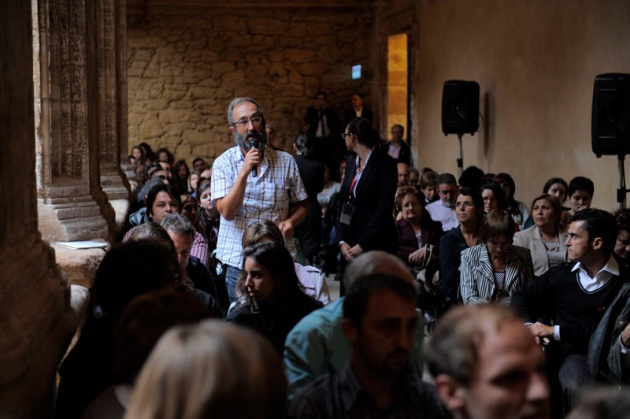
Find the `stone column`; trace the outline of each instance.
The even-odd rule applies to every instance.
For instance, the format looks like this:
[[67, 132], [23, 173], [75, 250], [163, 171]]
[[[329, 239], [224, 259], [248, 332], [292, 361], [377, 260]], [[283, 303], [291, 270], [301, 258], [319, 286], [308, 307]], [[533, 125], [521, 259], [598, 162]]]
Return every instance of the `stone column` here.
[[30, 1], [6, 1], [0, 14], [0, 90], [2, 97], [0, 104], [0, 130], [2, 137], [0, 144], [0, 189], [6, 197], [0, 203], [0, 309], [0, 418], [50, 418], [56, 369], [74, 329], [72, 324], [75, 317], [71, 309], [70, 287], [63, 273], [55, 263], [54, 252], [42, 239], [37, 227], [38, 223], [35, 171], [36, 167], [33, 83], [33, 55], [34, 51], [32, 24], [32, 12], [36, 16], [37, 7], [33, 9]]
[[39, 47], [40, 75], [35, 81], [37, 124], [37, 180], [39, 228], [44, 238], [51, 241], [69, 241], [99, 238], [105, 239], [115, 232], [114, 212], [100, 186], [98, 132], [96, 98], [96, 36], [85, 29], [94, 27], [94, 2], [83, 0], [42, 0], [38, 2]]
[[[96, 11], [96, 68], [98, 87], [97, 103], [100, 175], [100, 179], [103, 190], [116, 212], [116, 224], [121, 227], [127, 214], [130, 187], [121, 166], [121, 142], [120, 136], [123, 131], [126, 139], [126, 125], [121, 126], [121, 120], [119, 116], [122, 111], [126, 111], [126, 107], [122, 109], [120, 78], [118, 70], [120, 54], [117, 48], [122, 46], [125, 53], [127, 47], [119, 45], [118, 31], [124, 30], [124, 21], [121, 29], [119, 10], [121, 6], [120, 0], [103, 0], [95, 3]], [[126, 154], [126, 141], [124, 153]]]

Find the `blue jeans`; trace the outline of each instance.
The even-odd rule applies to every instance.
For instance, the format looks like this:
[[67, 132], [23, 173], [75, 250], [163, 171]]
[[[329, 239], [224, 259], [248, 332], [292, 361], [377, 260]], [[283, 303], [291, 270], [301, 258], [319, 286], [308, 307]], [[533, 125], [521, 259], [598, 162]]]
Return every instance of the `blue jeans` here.
[[225, 278], [228, 297], [229, 297], [230, 304], [236, 301], [236, 296], [235, 291], [238, 277], [240, 273], [240, 269], [237, 268], [230, 265], [224, 265], [227, 266]]

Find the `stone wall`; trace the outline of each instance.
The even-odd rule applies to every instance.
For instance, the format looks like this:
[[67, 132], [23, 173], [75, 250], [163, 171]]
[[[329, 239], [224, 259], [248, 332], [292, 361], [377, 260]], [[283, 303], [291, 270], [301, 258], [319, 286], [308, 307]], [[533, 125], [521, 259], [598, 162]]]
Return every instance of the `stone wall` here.
[[[366, 105], [371, 108], [372, 70], [375, 60], [371, 43], [372, 14], [357, 15], [351, 11], [327, 14], [299, 12], [248, 15], [216, 12], [188, 13], [180, 10], [178, 15], [129, 14], [128, 19], [128, 60], [129, 149], [144, 140], [154, 148], [167, 147], [179, 158], [185, 158], [189, 165], [196, 156], [213, 159], [234, 143], [228, 132], [226, 110], [233, 97], [249, 96], [259, 101], [269, 122], [275, 127], [279, 147], [289, 150], [294, 137], [303, 127], [304, 114], [317, 90], [325, 90], [340, 115], [350, 106], [350, 95], [357, 90], [366, 94]], [[351, 65], [362, 64], [365, 76], [359, 81], [351, 81]]]

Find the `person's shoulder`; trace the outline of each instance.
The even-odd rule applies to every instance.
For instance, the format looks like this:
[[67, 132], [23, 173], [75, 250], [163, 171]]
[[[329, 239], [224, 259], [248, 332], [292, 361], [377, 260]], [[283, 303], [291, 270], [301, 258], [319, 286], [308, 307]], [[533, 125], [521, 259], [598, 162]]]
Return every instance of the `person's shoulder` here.
[[312, 381], [307, 384], [297, 393], [295, 397], [290, 403], [288, 418], [322, 418], [329, 417], [324, 412], [326, 406], [330, 404], [330, 398], [336, 396], [336, 390], [334, 390], [334, 384], [338, 373], [334, 372], [329, 372], [317, 377]]
[[338, 300], [323, 307], [310, 312], [299, 321], [290, 333], [292, 335], [307, 335], [314, 333], [326, 332], [328, 328], [333, 327], [336, 323], [340, 323], [343, 317], [342, 304], [342, 300]]

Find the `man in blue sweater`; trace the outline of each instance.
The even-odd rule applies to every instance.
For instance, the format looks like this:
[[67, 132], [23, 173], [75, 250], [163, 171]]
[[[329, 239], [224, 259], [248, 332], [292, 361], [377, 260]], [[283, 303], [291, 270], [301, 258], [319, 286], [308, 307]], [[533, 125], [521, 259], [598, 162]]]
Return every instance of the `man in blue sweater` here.
[[[598, 323], [626, 280], [627, 274], [612, 255], [617, 235], [617, 227], [614, 217], [607, 212], [595, 209], [586, 209], [575, 213], [569, 228], [569, 237], [566, 242], [568, 263], [557, 266], [551, 269], [532, 283], [514, 294], [511, 303], [526, 321], [526, 325], [539, 342], [552, 348], [550, 363], [562, 389], [563, 406], [565, 413], [573, 407], [578, 393], [586, 378], [586, 356], [589, 340]], [[554, 402], [561, 402], [555, 397]]]

